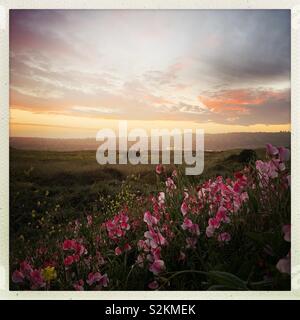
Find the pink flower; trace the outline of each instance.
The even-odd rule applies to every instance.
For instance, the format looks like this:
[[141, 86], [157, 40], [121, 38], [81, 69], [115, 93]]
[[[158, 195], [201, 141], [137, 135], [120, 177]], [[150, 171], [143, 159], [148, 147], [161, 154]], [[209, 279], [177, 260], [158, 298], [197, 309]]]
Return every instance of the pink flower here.
[[206, 236], [209, 238], [213, 236], [214, 232], [215, 229], [211, 226], [208, 226], [206, 229]]
[[183, 231], [184, 230], [190, 229], [193, 225], [193, 223], [190, 219], [186, 218], [185, 218], [183, 223], [181, 227], [182, 227]]
[[186, 248], [190, 248], [194, 249], [196, 248], [197, 240], [196, 238], [188, 237], [187, 239], [186, 237], [186, 241], [187, 245], [186, 243]]
[[145, 241], [143, 240], [139, 240], [137, 244], [139, 250], [149, 251], [149, 249]]
[[144, 222], [148, 223], [146, 224], [151, 226], [153, 225], [156, 225], [158, 223], [158, 219], [151, 215], [152, 214], [148, 211], [147, 210], [144, 214]]
[[32, 289], [36, 289], [44, 287], [46, 284], [42, 276], [41, 271], [37, 270], [33, 270], [30, 275], [30, 280], [32, 285]]
[[279, 153], [279, 157], [280, 161], [285, 162], [289, 160], [290, 158], [290, 150], [283, 147], [279, 147], [278, 149]]
[[115, 240], [117, 239], [125, 236], [127, 231], [130, 229], [129, 218], [123, 211], [121, 211], [111, 220], [106, 221], [105, 224], [108, 235], [110, 239]]
[[267, 144], [266, 146], [267, 152], [269, 155], [274, 156], [278, 154], [278, 149], [275, 147], [271, 145], [273, 144]]
[[200, 235], [200, 231], [199, 226], [198, 224], [194, 223], [190, 229], [190, 232], [195, 235], [198, 236]]
[[250, 199], [249, 198], [249, 197], [247, 192], [243, 192], [243, 194], [242, 192], [240, 196], [241, 202], [245, 202]]
[[176, 189], [176, 186], [173, 180], [169, 177], [168, 177], [165, 183], [168, 191], [170, 192], [171, 191]]
[[76, 241], [74, 249], [76, 253], [80, 256], [84, 254], [86, 251], [85, 247], [81, 244], [77, 242]]
[[117, 256], [122, 254], [122, 249], [120, 247], [116, 247], [115, 250], [115, 255]]
[[15, 283], [23, 283], [23, 282], [25, 278], [25, 277], [21, 271], [17, 270], [15, 270], [12, 275], [12, 281]]
[[225, 232], [224, 232], [220, 234], [219, 233], [218, 240], [220, 242], [229, 242], [231, 239], [231, 237], [229, 233]]
[[122, 221], [120, 225], [121, 229], [126, 230], [128, 231], [130, 228], [130, 226], [127, 222], [123, 221], [123, 223]]
[[73, 286], [76, 291], [84, 291], [84, 282], [81, 278], [79, 281], [74, 283]]
[[76, 243], [76, 241], [74, 240], [65, 240], [63, 243], [63, 250], [70, 250], [75, 249]]
[[181, 206], [181, 212], [184, 217], [188, 212], [188, 204], [187, 206], [186, 202], [183, 202]]
[[163, 192], [159, 192], [158, 197], [158, 201], [160, 205], [164, 204], [165, 200], [165, 193]]
[[159, 175], [164, 172], [164, 166], [161, 164], [159, 164], [157, 165], [155, 170], [158, 175]]
[[292, 274], [291, 273], [291, 265], [290, 252], [286, 257], [279, 260], [276, 266], [277, 269], [282, 273]]
[[158, 282], [156, 280], [151, 282], [148, 284], [148, 287], [153, 290], [157, 289], [159, 286]]
[[216, 224], [217, 224], [217, 221], [230, 222], [230, 220], [227, 215], [227, 209], [222, 206], [220, 206], [218, 211], [216, 215], [216, 221], [212, 222]]
[[155, 248], [160, 245], [161, 246], [163, 246], [167, 244], [167, 242], [166, 240], [159, 231], [157, 232], [156, 233], [153, 229], [149, 229], [151, 230], [145, 232], [144, 234], [145, 238], [149, 240], [149, 243], [152, 248]]
[[87, 218], [87, 225], [90, 226], [92, 225], [93, 220], [91, 215], [88, 215]]
[[177, 171], [174, 169], [172, 173], [172, 177], [177, 177]]
[[185, 261], [186, 259], [186, 254], [182, 251], [181, 250], [178, 258], [179, 261]]
[[215, 229], [219, 228], [220, 224], [220, 220], [219, 220], [216, 218], [210, 218], [208, 222], [209, 226], [213, 227]]
[[139, 267], [143, 268], [144, 264], [145, 256], [144, 258], [143, 254], [140, 254], [137, 256], [136, 263]]
[[70, 255], [68, 256], [64, 259], [64, 264], [66, 267], [72, 265], [74, 261], [74, 260], [73, 256]]
[[78, 254], [74, 254], [73, 256], [72, 254], [73, 262], [78, 262], [80, 260], [80, 256]]
[[111, 222], [113, 221], [109, 221], [105, 223], [107, 224], [106, 225], [107, 231], [110, 231], [115, 229], [115, 223]]
[[132, 250], [131, 249], [131, 247], [129, 243], [127, 243], [123, 246], [123, 250], [126, 251]]
[[284, 240], [288, 242], [291, 242], [291, 225], [285, 225], [282, 227], [282, 231], [284, 234]]
[[102, 275], [99, 281], [99, 285], [102, 287], [107, 287], [109, 282], [109, 278], [108, 278], [107, 274], [103, 274], [105, 275]]
[[150, 271], [154, 274], [156, 275], [164, 271], [165, 271], [166, 267], [165, 269], [165, 264], [163, 260], [156, 260], [150, 265], [149, 270]]
[[28, 261], [24, 261], [20, 263], [20, 270], [23, 274], [25, 277], [29, 279], [30, 277], [30, 275], [33, 270], [32, 266], [28, 263], [26, 262]]
[[88, 274], [88, 279], [86, 281], [90, 286], [99, 281], [101, 281], [99, 280], [103, 277], [102, 276], [99, 272], [95, 272], [95, 273], [92, 272]]

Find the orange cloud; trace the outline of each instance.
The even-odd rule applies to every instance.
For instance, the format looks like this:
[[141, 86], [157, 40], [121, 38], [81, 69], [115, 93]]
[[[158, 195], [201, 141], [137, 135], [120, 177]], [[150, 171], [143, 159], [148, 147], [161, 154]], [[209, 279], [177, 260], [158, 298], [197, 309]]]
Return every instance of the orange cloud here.
[[287, 91], [262, 90], [252, 89], [233, 89], [231, 90], [222, 90], [214, 92], [208, 92], [204, 95], [198, 96], [198, 100], [202, 103], [213, 112], [219, 113], [223, 111], [237, 111], [242, 113], [247, 112], [248, 108], [246, 107], [253, 105], [263, 105], [267, 101], [273, 99], [279, 100], [287, 97]]
[[172, 103], [170, 101], [165, 99], [161, 97], [159, 97], [149, 94], [148, 94], [144, 96], [144, 99], [149, 102], [156, 104], [168, 104]]

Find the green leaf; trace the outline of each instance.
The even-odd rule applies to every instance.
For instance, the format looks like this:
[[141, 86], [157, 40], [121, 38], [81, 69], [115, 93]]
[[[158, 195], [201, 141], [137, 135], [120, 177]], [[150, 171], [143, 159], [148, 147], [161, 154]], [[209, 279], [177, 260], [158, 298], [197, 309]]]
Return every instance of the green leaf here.
[[242, 280], [236, 276], [232, 274], [227, 272], [217, 271], [212, 271], [208, 272], [208, 275], [212, 281], [216, 284], [224, 286], [229, 289], [238, 290], [249, 290], [247, 287], [246, 282]]

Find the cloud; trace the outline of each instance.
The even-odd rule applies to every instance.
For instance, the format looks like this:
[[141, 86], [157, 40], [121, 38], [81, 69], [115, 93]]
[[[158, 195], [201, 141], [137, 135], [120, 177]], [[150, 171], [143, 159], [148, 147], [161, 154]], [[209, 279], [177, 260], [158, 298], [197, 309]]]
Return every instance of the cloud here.
[[[214, 24], [215, 34], [208, 37], [208, 45], [199, 58], [196, 53], [194, 57], [199, 63], [199, 71], [201, 71], [201, 66], [205, 65], [205, 69], [212, 76], [221, 82], [238, 83], [244, 82], [249, 84], [255, 82], [284, 80], [288, 82], [290, 79], [290, 61], [291, 47], [290, 24], [290, 12], [287, 10], [238, 10], [225, 12], [219, 15]], [[203, 48], [204, 43], [199, 43], [199, 49]]]
[[73, 105], [72, 110], [78, 111], [83, 113], [96, 114], [111, 114], [116, 113], [120, 114], [120, 110], [116, 108], [97, 107], [80, 106], [74, 106]]
[[196, 122], [212, 122], [235, 125], [268, 124], [290, 124], [290, 14], [288, 10], [249, 10], [139, 11], [117, 11], [101, 10], [97, 11], [57, 10], [13, 10], [10, 17], [10, 107], [39, 113], [71, 115], [78, 117], [143, 120], [180, 120]]
[[256, 89], [250, 88], [248, 89], [237, 89], [213, 91], [204, 93], [198, 97], [199, 101], [205, 105], [210, 111], [210, 118], [219, 123], [225, 123], [229, 122], [244, 125], [248, 125], [261, 123], [270, 124], [285, 124], [290, 123], [290, 90], [288, 89], [283, 90], [261, 89]]

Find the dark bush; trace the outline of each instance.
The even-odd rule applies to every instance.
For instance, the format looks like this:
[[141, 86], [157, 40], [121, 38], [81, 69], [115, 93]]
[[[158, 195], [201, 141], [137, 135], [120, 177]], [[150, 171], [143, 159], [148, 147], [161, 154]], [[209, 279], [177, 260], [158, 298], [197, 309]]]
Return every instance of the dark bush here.
[[238, 161], [242, 163], [248, 163], [256, 160], [257, 159], [257, 155], [255, 151], [251, 149], [243, 149], [238, 156]]

